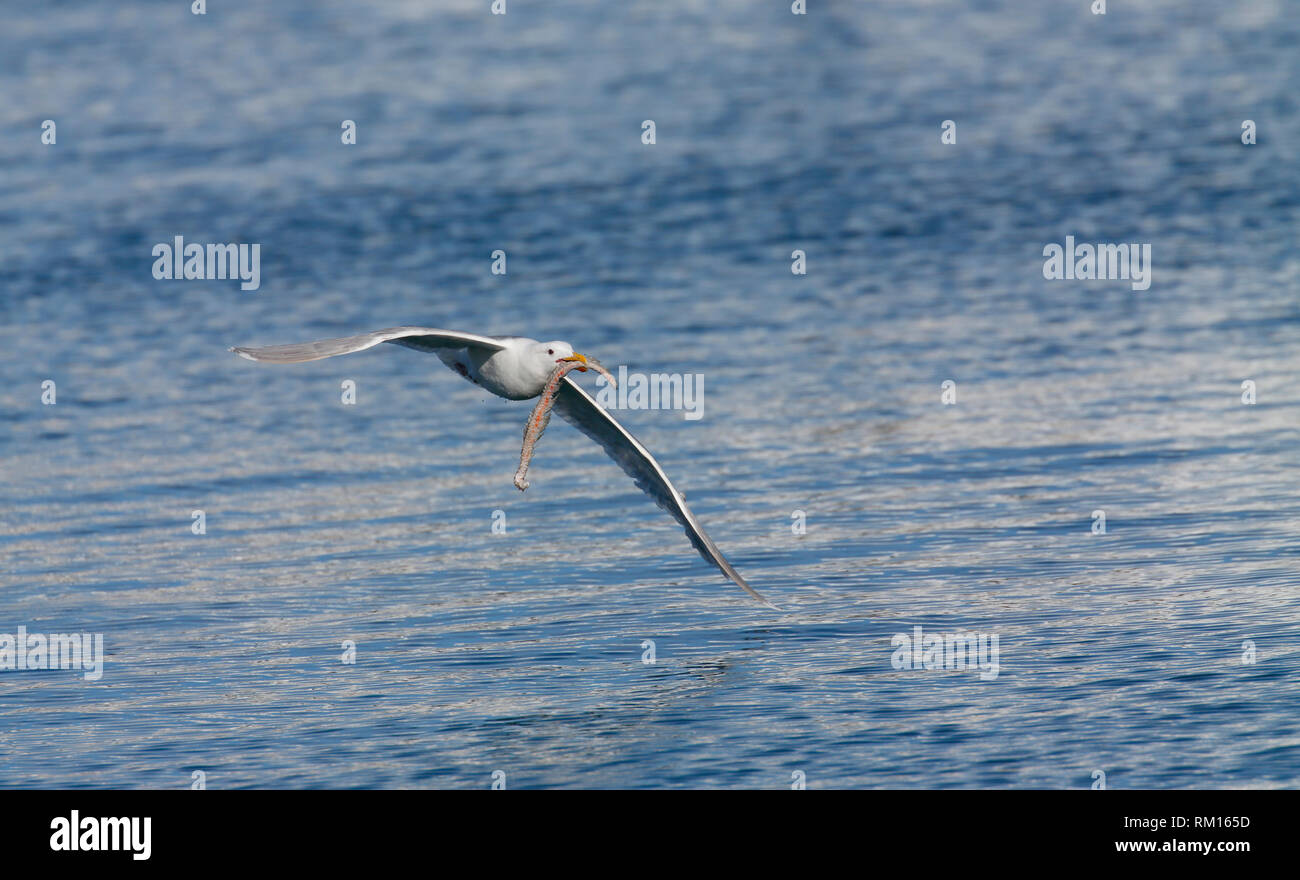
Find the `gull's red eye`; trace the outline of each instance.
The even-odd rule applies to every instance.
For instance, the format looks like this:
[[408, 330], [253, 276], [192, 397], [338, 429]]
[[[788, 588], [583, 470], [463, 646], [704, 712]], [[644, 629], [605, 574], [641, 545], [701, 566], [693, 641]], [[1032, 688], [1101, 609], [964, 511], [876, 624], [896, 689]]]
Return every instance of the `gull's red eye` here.
[[554, 350], [552, 349], [548, 349], [548, 355], [552, 355], [554, 354]]

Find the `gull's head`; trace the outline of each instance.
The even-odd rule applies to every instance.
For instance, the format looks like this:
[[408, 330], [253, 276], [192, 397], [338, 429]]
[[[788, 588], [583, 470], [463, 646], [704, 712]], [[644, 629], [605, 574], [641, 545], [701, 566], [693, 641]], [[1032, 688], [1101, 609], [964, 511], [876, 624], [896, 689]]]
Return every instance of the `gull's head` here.
[[561, 341], [539, 342], [534, 348], [533, 354], [542, 372], [547, 375], [555, 368], [556, 364], [566, 362], [580, 362], [583, 366], [578, 367], [579, 371], [586, 372], [587, 358], [583, 355], [575, 352], [569, 343]]

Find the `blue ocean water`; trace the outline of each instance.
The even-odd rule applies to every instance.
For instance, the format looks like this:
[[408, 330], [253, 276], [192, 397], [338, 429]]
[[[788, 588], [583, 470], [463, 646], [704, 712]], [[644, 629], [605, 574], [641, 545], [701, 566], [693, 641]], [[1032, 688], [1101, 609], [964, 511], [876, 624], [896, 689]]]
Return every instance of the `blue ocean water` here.
[[[513, 2], [497, 17], [486, 2], [209, 2], [205, 17], [178, 3], [86, 0], [7, 7], [0, 30], [0, 615], [0, 631], [102, 633], [107, 657], [99, 681], [65, 670], [0, 670], [0, 787], [185, 787], [202, 770], [209, 787], [488, 787], [499, 770], [510, 787], [790, 787], [1035, 787], [1177, 788], [1292, 787], [1300, 783], [1300, 375], [1299, 4], [1285, 0], [1117, 3], [1102, 17], [1080, 1], [816, 3], [801, 17], [780, 2]], [[308, 340], [403, 324], [567, 340], [613, 367], [704, 376], [704, 418], [662, 409], [618, 413], [676, 481], [721, 550], [783, 613], [760, 607], [698, 558], [680, 530], [585, 438], [557, 420], [543, 439], [524, 495], [511, 485], [528, 405], [491, 398], [426, 355], [394, 347], [290, 368], [248, 363], [226, 347]], [[1043, 247], [1066, 239], [1152, 244], [1152, 284], [1043, 280]], [[151, 248], [180, 234], [188, 241], [259, 243], [262, 283], [154, 280]], [[999, 672], [894, 668], [894, 638], [923, 631], [997, 635]], [[356, 122], [357, 144], [341, 144], [341, 121]], [[507, 275], [489, 271], [496, 249], [508, 254]], [[807, 275], [791, 273], [792, 251], [806, 252]]]

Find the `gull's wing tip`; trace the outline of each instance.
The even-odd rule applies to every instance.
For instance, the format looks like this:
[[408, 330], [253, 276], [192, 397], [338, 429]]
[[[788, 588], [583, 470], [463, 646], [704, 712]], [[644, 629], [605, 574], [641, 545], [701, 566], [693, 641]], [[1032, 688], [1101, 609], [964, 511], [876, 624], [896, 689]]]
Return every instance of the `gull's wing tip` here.
[[745, 584], [745, 589], [747, 593], [765, 607], [779, 613], [784, 613], [784, 610]]
[[256, 360], [256, 358], [251, 354], [249, 349], [241, 347], [230, 347], [226, 349], [230, 352], [235, 353], [241, 357], [250, 360]]
[[731, 579], [738, 585], [751, 597], [763, 605], [770, 609], [781, 613], [785, 613], [782, 609], [752, 588], [749, 584], [737, 576]]

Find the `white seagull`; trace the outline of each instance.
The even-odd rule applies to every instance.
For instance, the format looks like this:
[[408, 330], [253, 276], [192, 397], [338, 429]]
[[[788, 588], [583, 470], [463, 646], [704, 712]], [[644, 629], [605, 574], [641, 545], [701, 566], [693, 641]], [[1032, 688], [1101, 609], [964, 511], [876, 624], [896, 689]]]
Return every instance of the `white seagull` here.
[[[524, 490], [528, 484], [523, 478], [531, 451], [530, 430], [540, 434], [551, 403], [564, 419], [599, 444], [648, 495], [681, 524], [695, 549], [752, 597], [775, 610], [779, 610], [755, 591], [725, 558], [699, 524], [680, 493], [648, 450], [564, 372], [573, 367], [585, 371], [586, 365], [605, 372], [595, 361], [573, 351], [571, 344], [562, 341], [542, 342], [526, 337], [503, 336], [495, 337], [432, 328], [404, 326], [352, 336], [304, 343], [259, 347], [237, 347], [229, 349], [245, 358], [266, 363], [302, 363], [364, 350], [385, 342], [435, 354], [452, 370], [496, 395], [511, 400], [525, 400], [541, 396], [553, 379], [553, 402], [547, 394], [535, 410], [525, 434], [525, 450], [515, 485]], [[533, 425], [541, 418], [540, 428]]]

